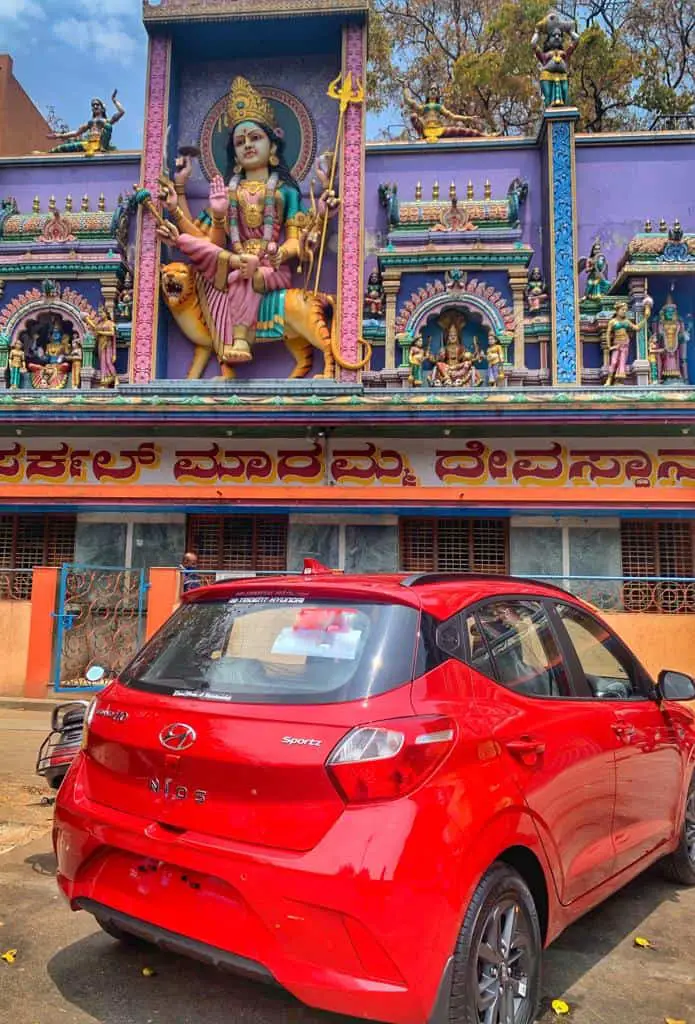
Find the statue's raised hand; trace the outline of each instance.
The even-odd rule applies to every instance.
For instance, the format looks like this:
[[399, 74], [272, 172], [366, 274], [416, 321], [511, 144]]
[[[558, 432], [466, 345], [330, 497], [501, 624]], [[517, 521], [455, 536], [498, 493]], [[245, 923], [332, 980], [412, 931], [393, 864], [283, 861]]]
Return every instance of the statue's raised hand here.
[[160, 223], [155, 231], [157, 235], [165, 244], [174, 245], [177, 243], [180, 235], [178, 228], [170, 221], [165, 220]]
[[221, 175], [217, 175], [212, 180], [209, 195], [209, 200], [211, 212], [217, 217], [222, 218], [226, 216], [229, 202], [227, 190], [224, 180]]
[[161, 178], [159, 183], [160, 187], [159, 194], [159, 199], [171, 214], [178, 208], [178, 196], [173, 186], [168, 180]]
[[175, 183], [184, 185], [191, 176], [193, 169], [193, 164], [191, 156], [187, 155], [180, 155], [176, 158], [174, 178]]

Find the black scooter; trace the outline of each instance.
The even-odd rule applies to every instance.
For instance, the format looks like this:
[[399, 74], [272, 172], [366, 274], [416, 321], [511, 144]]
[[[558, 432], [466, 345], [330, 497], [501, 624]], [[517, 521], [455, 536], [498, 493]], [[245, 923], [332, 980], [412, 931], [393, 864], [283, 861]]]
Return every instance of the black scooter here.
[[88, 705], [88, 701], [74, 700], [55, 707], [52, 713], [51, 732], [42, 743], [38, 755], [36, 767], [36, 774], [46, 779], [50, 787], [57, 790], [60, 786], [74, 758], [80, 749], [84, 719]]

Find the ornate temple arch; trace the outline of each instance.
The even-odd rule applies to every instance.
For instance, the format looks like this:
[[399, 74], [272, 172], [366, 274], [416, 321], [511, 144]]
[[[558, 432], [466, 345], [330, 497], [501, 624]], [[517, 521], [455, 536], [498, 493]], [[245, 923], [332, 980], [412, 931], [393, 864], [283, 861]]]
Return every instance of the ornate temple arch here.
[[413, 294], [402, 308], [396, 322], [397, 333], [408, 333], [415, 337], [433, 314], [444, 312], [445, 309], [460, 309], [464, 311], [477, 313], [483, 322], [496, 336], [512, 334], [514, 330], [515, 318], [513, 310], [497, 290], [474, 279], [466, 282], [456, 279], [445, 285], [440, 281], [432, 285], [423, 287]]
[[56, 286], [55, 290], [49, 294], [37, 288], [32, 288], [14, 298], [0, 312], [0, 333], [6, 336], [10, 342], [26, 328], [28, 321], [37, 316], [48, 313], [58, 314], [72, 322], [77, 337], [81, 343], [87, 331], [85, 317], [96, 318], [96, 312], [91, 304], [81, 295], [69, 287], [61, 289]]

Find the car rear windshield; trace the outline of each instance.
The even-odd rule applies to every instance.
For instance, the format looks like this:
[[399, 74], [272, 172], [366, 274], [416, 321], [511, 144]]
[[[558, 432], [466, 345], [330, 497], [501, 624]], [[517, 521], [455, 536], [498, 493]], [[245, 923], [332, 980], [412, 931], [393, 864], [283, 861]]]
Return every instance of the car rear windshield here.
[[247, 596], [224, 600], [184, 604], [119, 676], [127, 686], [185, 696], [263, 704], [322, 704], [356, 700], [385, 692], [412, 680], [420, 613], [414, 608], [398, 604], [310, 600], [299, 597]]

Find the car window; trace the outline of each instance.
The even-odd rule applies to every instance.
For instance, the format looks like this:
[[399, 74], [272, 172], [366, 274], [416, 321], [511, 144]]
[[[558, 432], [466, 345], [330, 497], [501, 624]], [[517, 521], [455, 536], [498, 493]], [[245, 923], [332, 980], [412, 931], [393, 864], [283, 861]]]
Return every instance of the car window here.
[[646, 681], [639, 666], [620, 642], [601, 622], [581, 609], [565, 604], [557, 604], [557, 610], [577, 655], [582, 673], [593, 696], [605, 700], [625, 700], [646, 699]]
[[556, 697], [569, 695], [570, 690], [567, 670], [549, 618], [542, 604], [533, 600], [505, 599], [487, 603], [468, 616], [466, 624], [470, 665], [515, 692], [531, 696]]

